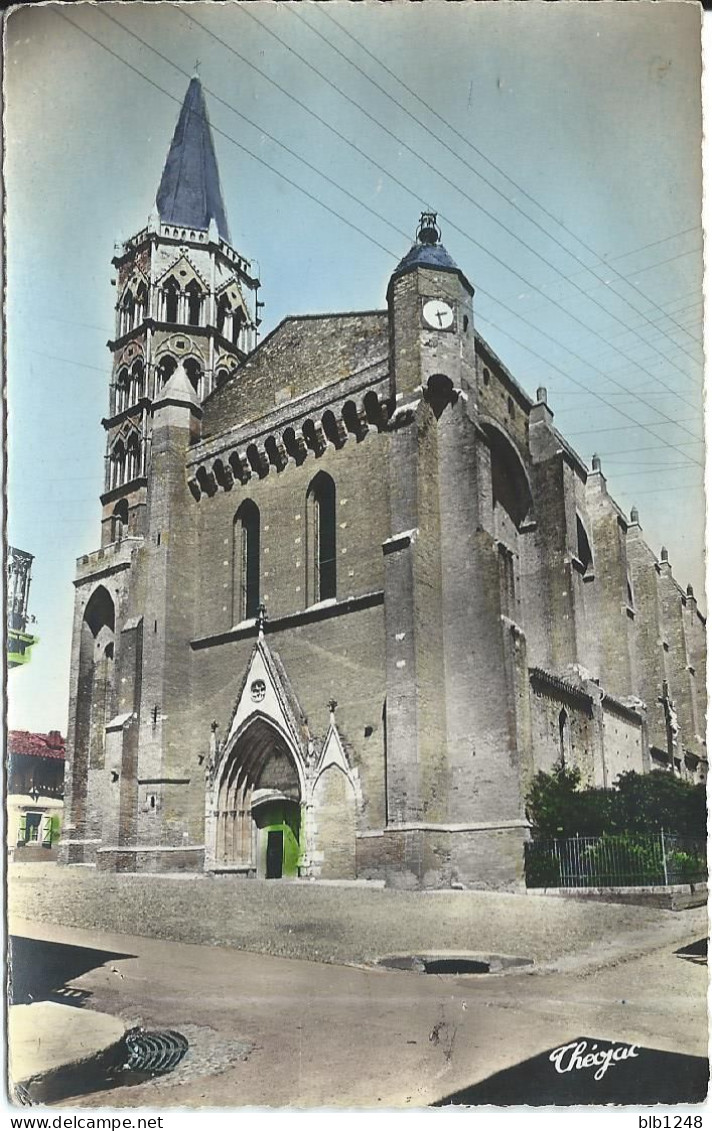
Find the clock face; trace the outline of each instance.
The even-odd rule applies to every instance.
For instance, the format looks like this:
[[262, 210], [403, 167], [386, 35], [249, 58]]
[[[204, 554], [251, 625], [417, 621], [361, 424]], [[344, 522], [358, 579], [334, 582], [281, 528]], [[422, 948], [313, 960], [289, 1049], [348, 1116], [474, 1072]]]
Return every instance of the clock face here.
[[444, 330], [451, 328], [454, 322], [454, 312], [452, 307], [448, 303], [443, 300], [435, 299], [430, 299], [424, 303], [423, 310], [423, 317], [426, 324], [435, 329]]

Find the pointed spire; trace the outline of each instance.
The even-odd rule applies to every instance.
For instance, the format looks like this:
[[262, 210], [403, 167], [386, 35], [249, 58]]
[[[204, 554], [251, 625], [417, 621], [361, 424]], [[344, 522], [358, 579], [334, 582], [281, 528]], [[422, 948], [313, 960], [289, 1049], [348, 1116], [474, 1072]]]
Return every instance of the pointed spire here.
[[191, 79], [182, 107], [165, 164], [156, 199], [156, 203], [161, 220], [165, 223], [206, 230], [214, 219], [220, 235], [225, 241], [230, 239], [211, 130], [201, 83], [197, 76]]

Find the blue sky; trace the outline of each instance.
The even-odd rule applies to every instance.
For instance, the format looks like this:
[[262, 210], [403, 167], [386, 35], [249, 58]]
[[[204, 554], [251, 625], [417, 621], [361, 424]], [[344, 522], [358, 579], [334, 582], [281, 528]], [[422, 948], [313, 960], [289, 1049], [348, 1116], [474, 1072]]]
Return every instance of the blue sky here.
[[122, 4], [26, 6], [9, 16], [6, 52], [9, 484], [9, 540], [35, 555], [31, 604], [41, 639], [29, 666], [10, 673], [9, 725], [66, 731], [74, 559], [98, 546], [106, 413], [115, 291], [110, 285], [114, 244], [141, 229], [150, 213], [181, 100], [197, 59], [207, 98], [233, 244], [260, 265], [266, 333], [288, 313], [384, 308], [388, 275], [411, 243], [421, 208], [438, 210], [445, 246], [476, 287], [476, 326], [530, 393], [546, 384], [557, 425], [586, 460], [599, 451], [610, 491], [626, 511], [637, 504], [650, 546], [667, 545], [677, 578], [703, 593], [701, 330], [700, 10], [696, 4], [452, 4], [435, 0], [421, 4]]

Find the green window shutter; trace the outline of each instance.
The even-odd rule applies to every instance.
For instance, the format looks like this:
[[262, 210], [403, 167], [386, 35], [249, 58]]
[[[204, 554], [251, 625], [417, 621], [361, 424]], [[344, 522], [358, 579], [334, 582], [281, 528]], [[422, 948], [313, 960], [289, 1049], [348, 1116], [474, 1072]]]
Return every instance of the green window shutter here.
[[55, 844], [58, 840], [60, 835], [61, 819], [59, 815], [55, 815], [51, 817], [51, 844]]
[[43, 847], [49, 847], [51, 844], [52, 820], [51, 816], [43, 816], [41, 820], [41, 840]]
[[17, 844], [25, 844], [27, 836], [26, 818], [26, 814], [21, 814], [19, 820], [17, 840]]

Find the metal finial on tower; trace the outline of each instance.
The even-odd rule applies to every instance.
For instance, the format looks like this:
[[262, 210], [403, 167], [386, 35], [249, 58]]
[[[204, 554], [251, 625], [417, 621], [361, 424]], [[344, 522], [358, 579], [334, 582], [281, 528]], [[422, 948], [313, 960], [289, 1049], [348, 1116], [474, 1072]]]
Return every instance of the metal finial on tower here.
[[194, 65], [192, 77], [200, 79], [200, 74], [199, 74], [201, 63], [200, 59], [196, 59]]
[[423, 211], [421, 215], [418, 228], [416, 235], [418, 242], [429, 245], [434, 245], [440, 243], [441, 232], [437, 224], [437, 212]]

